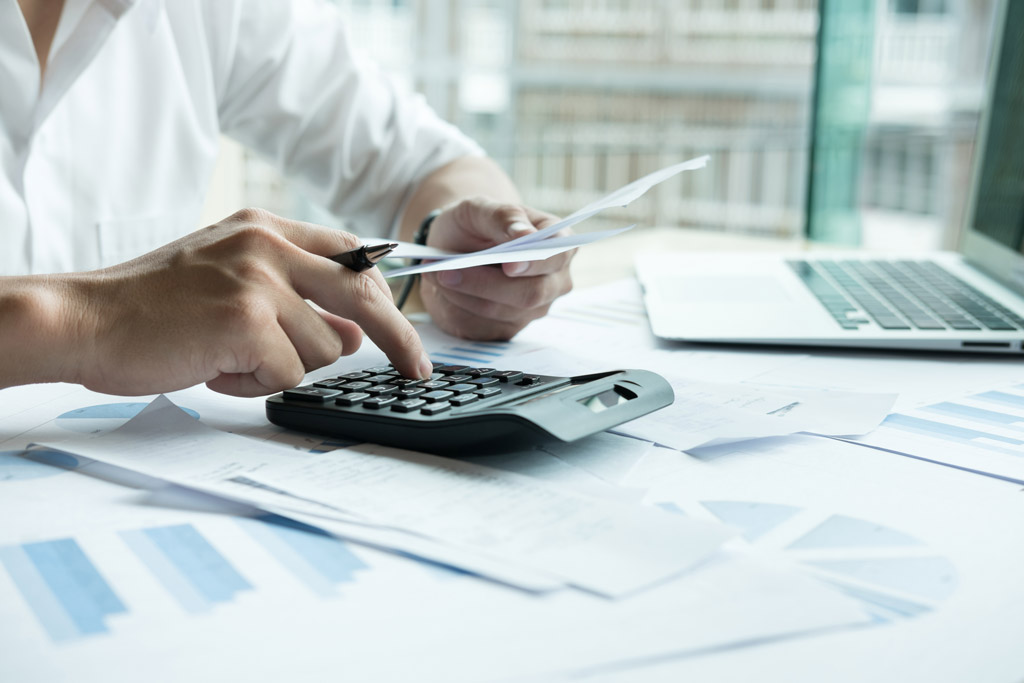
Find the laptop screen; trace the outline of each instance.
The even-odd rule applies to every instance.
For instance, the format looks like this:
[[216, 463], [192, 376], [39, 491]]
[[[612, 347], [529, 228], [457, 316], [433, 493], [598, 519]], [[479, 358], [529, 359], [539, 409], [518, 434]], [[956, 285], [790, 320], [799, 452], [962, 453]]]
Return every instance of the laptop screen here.
[[991, 82], [990, 107], [987, 129], [982, 150], [982, 162], [977, 180], [975, 203], [971, 227], [995, 241], [1020, 253], [1024, 253], [1024, 137], [1021, 133], [1021, 127], [1024, 122], [1024, 2], [1008, 2], [1002, 40], [996, 55], [995, 76]]
[[1004, 0], [999, 7], [994, 34], [994, 48], [987, 93], [987, 105], [983, 113], [976, 152], [976, 161], [973, 175], [971, 205], [967, 215], [968, 221], [960, 250], [971, 263], [1024, 296], [1024, 137], [1020, 133], [1020, 125], [1024, 118], [1024, 1]]

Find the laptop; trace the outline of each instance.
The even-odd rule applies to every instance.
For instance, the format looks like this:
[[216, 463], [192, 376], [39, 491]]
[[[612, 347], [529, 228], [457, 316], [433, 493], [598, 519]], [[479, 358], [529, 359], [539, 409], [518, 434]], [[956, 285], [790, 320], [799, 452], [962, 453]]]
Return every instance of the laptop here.
[[[765, 344], [1006, 353], [1024, 356], [1024, 135], [1019, 131], [1024, 115], [1024, 44], [1008, 31], [1001, 42], [997, 31], [985, 107], [979, 129], [966, 223], [957, 252], [886, 254], [855, 252], [802, 252], [798, 254], [676, 253], [640, 254], [635, 261], [653, 334], [671, 340], [741, 344]], [[1024, 26], [1024, 3], [1009, 2], [1002, 5], [997, 27]]]

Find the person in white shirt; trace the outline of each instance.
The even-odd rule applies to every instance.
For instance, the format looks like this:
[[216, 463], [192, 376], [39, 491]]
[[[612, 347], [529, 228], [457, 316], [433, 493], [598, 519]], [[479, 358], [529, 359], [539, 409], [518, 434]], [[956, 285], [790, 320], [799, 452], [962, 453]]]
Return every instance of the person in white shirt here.
[[[356, 236], [248, 209], [194, 233], [222, 133], [271, 158], [320, 202], [359, 232], [410, 240], [428, 215], [440, 209], [429, 230], [429, 245], [463, 252], [483, 248], [548, 225], [555, 217], [524, 206], [512, 182], [479, 148], [352, 51], [337, 9], [320, 0], [0, 0], [0, 343], [0, 387], [47, 381], [74, 381], [94, 390], [125, 395], [170, 391], [203, 382], [218, 392], [256, 396], [295, 386], [306, 373], [357, 349], [364, 331], [407, 377], [428, 376], [431, 367], [416, 332], [397, 309], [377, 268], [357, 274], [325, 258], [360, 245]], [[571, 288], [568, 253], [545, 261], [426, 274], [421, 281], [421, 298], [435, 323], [449, 333], [475, 339], [509, 339]]]

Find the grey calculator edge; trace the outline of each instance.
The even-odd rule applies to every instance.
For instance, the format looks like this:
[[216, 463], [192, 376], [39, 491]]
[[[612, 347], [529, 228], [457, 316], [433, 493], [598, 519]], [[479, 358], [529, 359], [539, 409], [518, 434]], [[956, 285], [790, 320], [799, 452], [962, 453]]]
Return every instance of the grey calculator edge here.
[[359, 406], [337, 407], [333, 400], [315, 401], [286, 398], [284, 392], [266, 399], [266, 415], [273, 424], [299, 431], [444, 455], [467, 456], [520, 449], [552, 440], [570, 442], [614, 427], [669, 405], [674, 401], [674, 393], [668, 382], [657, 374], [646, 370], [624, 369], [572, 377], [538, 376], [534, 386], [515, 387], [514, 391], [434, 415], [373, 410]]

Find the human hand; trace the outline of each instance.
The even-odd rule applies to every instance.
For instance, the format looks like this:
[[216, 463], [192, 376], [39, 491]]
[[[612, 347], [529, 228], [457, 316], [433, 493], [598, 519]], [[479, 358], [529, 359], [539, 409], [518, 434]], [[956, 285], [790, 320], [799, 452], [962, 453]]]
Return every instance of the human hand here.
[[[394, 306], [390, 291], [377, 268], [357, 273], [325, 258], [360, 246], [359, 239], [350, 234], [281, 218], [261, 210], [247, 209], [134, 260], [103, 270], [66, 276], [79, 344], [66, 379], [101, 392], [136, 395], [171, 391], [204, 382], [214, 391], [241, 396], [263, 395], [298, 385], [306, 372], [331, 363], [359, 348], [364, 329], [404, 376], [429, 377], [431, 367], [415, 330]], [[303, 299], [312, 300], [324, 310], [317, 311]]]
[[[450, 334], [469, 339], [484, 340], [509, 339], [534, 320], [546, 315], [552, 302], [572, 289], [569, 267], [575, 249], [541, 261], [506, 263], [499, 268], [490, 266], [426, 273], [422, 274], [421, 297], [435, 324]], [[476, 251], [517, 238], [554, 223], [557, 218], [549, 214], [516, 204], [500, 203], [480, 198], [460, 201], [445, 210], [433, 221], [428, 240], [430, 246], [461, 252]]]

